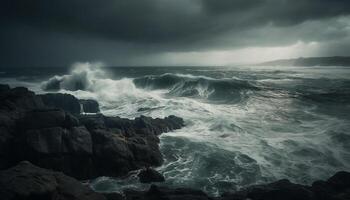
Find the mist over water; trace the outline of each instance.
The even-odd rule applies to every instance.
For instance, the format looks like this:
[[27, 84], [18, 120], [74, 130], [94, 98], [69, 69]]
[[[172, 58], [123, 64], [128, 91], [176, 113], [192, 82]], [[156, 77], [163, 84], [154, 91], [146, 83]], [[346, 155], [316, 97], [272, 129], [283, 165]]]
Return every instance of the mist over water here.
[[[39, 93], [50, 92], [61, 92], [73, 94], [80, 98], [93, 98], [100, 102], [102, 112], [106, 115], [132, 118], [142, 115], [157, 117], [176, 115], [185, 119], [186, 128], [161, 135], [161, 150], [165, 159], [164, 164], [157, 169], [165, 175], [166, 182], [161, 184], [173, 187], [192, 187], [202, 189], [214, 195], [258, 183], [264, 183], [285, 178], [297, 183], [309, 184], [314, 180], [327, 178], [339, 170], [350, 170], [350, 69], [343, 67], [195, 67], [170, 68], [154, 67], [126, 68], [101, 68], [87, 64], [78, 64], [72, 70], [34, 72], [25, 76], [19, 71], [0, 73], [0, 80], [15, 86], [21, 85], [26, 86]], [[144, 184], [139, 184], [136, 178], [131, 176], [125, 181], [104, 177], [92, 181], [92, 187], [100, 191], [117, 191], [126, 187], [148, 187]]]

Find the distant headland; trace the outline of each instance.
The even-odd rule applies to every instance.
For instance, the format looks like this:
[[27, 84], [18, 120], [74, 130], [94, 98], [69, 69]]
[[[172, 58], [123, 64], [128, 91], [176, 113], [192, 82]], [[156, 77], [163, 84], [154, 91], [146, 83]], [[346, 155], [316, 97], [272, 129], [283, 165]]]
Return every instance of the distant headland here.
[[302, 57], [294, 59], [285, 59], [270, 61], [258, 64], [256, 65], [262, 66], [266, 65], [273, 66], [350, 66], [350, 57], [340, 56], [334, 56], [332, 57], [310, 57], [306, 58]]

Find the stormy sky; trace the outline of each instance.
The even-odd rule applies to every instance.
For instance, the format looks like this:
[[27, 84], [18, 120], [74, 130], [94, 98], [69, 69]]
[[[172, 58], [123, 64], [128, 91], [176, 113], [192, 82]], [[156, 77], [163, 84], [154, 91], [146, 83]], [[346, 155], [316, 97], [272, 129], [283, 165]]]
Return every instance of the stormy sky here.
[[350, 0], [344, 0], [100, 0], [2, 0], [0, 8], [1, 16], [0, 49], [1, 67], [52, 66], [66, 66], [78, 61], [100, 62], [110, 66], [142, 66], [159, 65], [163, 66], [188, 65], [231, 65], [239, 63], [252, 63], [283, 58], [317, 56], [349, 55], [350, 49]]

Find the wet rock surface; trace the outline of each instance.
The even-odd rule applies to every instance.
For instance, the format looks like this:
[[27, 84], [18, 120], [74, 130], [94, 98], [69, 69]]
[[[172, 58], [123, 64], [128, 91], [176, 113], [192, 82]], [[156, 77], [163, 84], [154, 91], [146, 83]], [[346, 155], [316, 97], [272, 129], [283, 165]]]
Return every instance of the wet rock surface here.
[[161, 165], [163, 161], [159, 146], [159, 140], [157, 136], [162, 133], [181, 128], [184, 124], [182, 119], [172, 116], [162, 119], [153, 119], [149, 117], [142, 116], [133, 120], [116, 117], [107, 117], [100, 114], [86, 115], [80, 114], [80, 102], [91, 112], [97, 111], [98, 104], [91, 100], [80, 101], [72, 95], [64, 94], [53, 94], [37, 95], [25, 88], [11, 88], [3, 84], [0, 88], [0, 151], [0, 169], [5, 169], [14, 165], [20, 161], [27, 160], [38, 166], [63, 172], [68, 175], [80, 179], [88, 179], [100, 176], [122, 176], [130, 171], [144, 167]]
[[116, 117], [107, 117], [100, 114], [95, 115], [80, 115], [79, 118], [80, 123], [86, 127], [90, 131], [94, 145], [94, 163], [96, 163], [96, 173], [99, 175], [108, 174], [114, 176], [119, 176], [127, 173], [128, 171], [150, 166], [158, 166], [162, 164], [163, 160], [159, 147], [159, 139], [157, 136], [162, 133], [181, 128], [184, 124], [183, 120], [174, 116], [170, 116], [163, 119], [155, 119], [143, 116], [136, 118], [133, 120]]
[[78, 181], [61, 173], [37, 167], [26, 161], [23, 161], [14, 167], [0, 172], [0, 196], [2, 200], [23, 200], [27, 199], [34, 200], [58, 200], [56, 199], [65, 200], [105, 200], [106, 198], [101, 194], [96, 193], [86, 186], [83, 185]]
[[140, 191], [128, 189], [123, 191], [123, 194], [116, 193], [100, 194], [95, 192], [75, 179], [67, 176], [62, 173], [49, 170], [38, 167], [26, 161], [22, 161], [17, 165], [6, 170], [0, 171], [0, 193], [1, 199], [7, 200], [28, 199], [45, 199], [49, 200], [54, 199], [71, 200], [105, 200], [156, 200], [160, 199], [179, 200], [237, 200], [297, 200], [348, 200], [350, 196], [350, 188], [349, 179], [350, 173], [346, 172], [339, 172], [326, 181], [316, 181], [310, 186], [301, 185], [292, 183], [287, 180], [282, 180], [269, 184], [252, 186], [234, 193], [226, 193], [219, 197], [210, 197], [204, 191], [187, 188], [169, 188], [155, 185], [151, 185], [149, 189], [145, 191]]
[[58, 108], [64, 110], [73, 114], [79, 114], [81, 110], [80, 104], [78, 99], [72, 95], [68, 94], [53, 93], [49, 93], [49, 94], [38, 95], [42, 100], [45, 105], [49, 107]]

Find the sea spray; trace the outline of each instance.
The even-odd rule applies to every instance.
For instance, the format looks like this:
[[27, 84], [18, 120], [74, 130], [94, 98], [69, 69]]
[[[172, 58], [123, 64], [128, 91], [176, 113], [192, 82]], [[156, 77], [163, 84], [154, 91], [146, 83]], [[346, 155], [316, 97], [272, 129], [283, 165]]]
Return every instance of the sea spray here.
[[84, 90], [92, 90], [91, 86], [92, 87], [97, 79], [103, 78], [107, 77], [104, 71], [100, 70], [101, 64], [96, 63], [92, 64], [88, 63], [77, 63], [72, 66], [72, 70], [71, 71], [68, 75], [58, 76], [57, 75], [51, 78], [47, 81], [42, 84], [43, 91], [44, 90], [51, 91], [56, 91], [62, 89], [71, 91]]
[[[158, 104], [159, 92], [150, 92], [137, 88], [133, 81], [133, 79], [129, 78], [114, 79], [110, 78], [107, 72], [100, 65], [87, 63], [77, 63], [72, 66], [72, 69], [69, 74], [60, 76], [56, 75], [41, 84], [43, 90], [50, 92], [54, 91], [55, 92], [69, 93], [84, 99], [93, 99], [98, 100], [101, 106], [102, 110], [104, 110], [105, 114], [121, 115], [127, 117], [127, 113], [135, 112], [140, 108], [137, 104], [142, 100], [144, 107], [152, 107]], [[115, 112], [117, 107], [120, 112]]]

